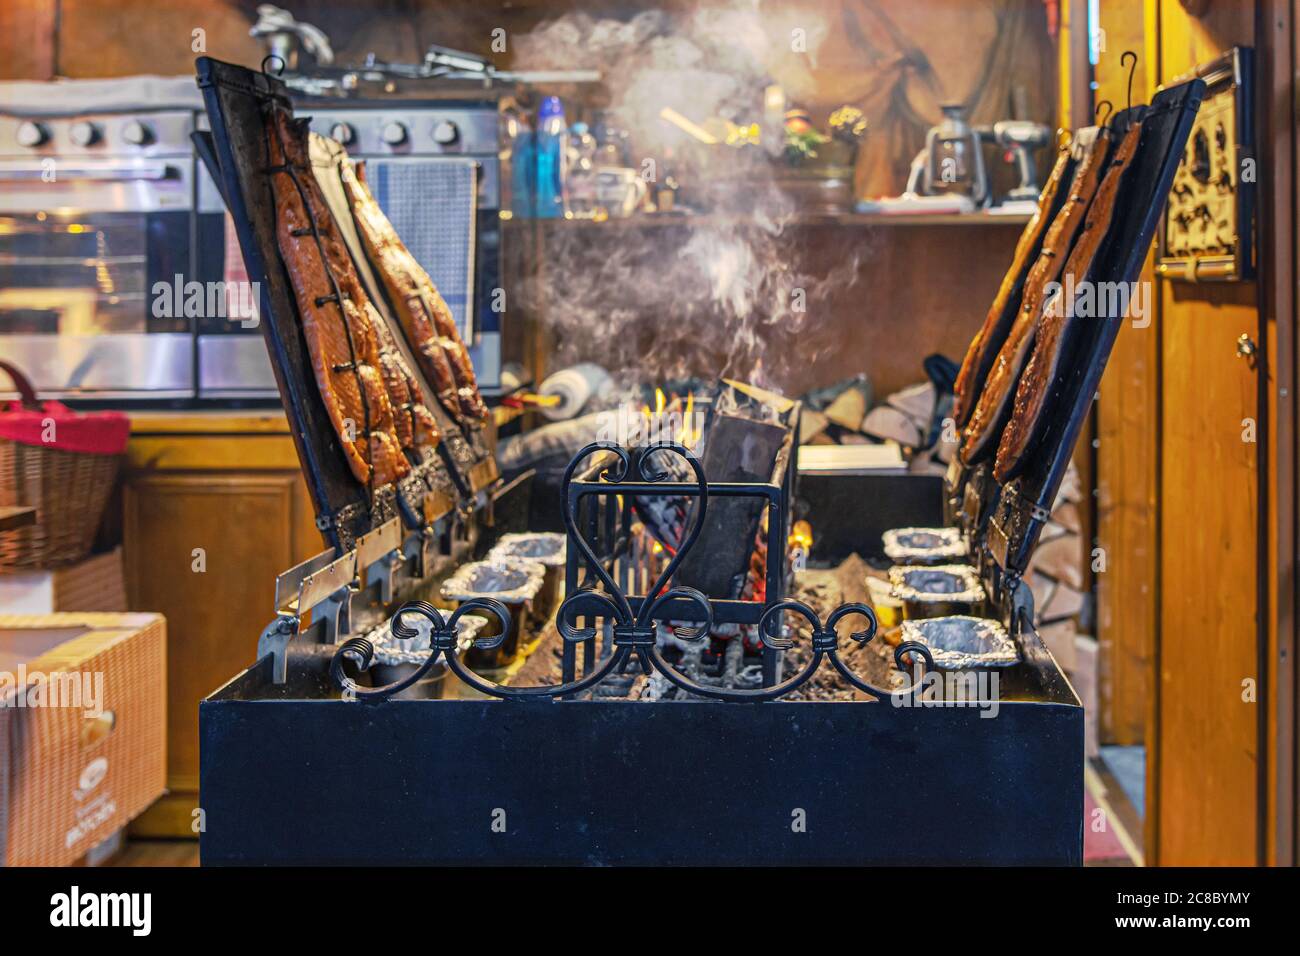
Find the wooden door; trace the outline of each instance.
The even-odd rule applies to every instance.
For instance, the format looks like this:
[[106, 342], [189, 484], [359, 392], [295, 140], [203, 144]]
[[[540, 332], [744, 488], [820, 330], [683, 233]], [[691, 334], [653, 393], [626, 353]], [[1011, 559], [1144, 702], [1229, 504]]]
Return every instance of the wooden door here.
[[[1161, 305], [1160, 612], [1154, 751], [1147, 768], [1152, 805], [1147, 860], [1163, 865], [1256, 863], [1259, 856], [1261, 778], [1260, 722], [1267, 719], [1259, 702], [1266, 677], [1259, 668], [1261, 565], [1259, 463], [1268, 443], [1260, 406], [1259, 360], [1263, 354], [1256, 282], [1193, 284], [1163, 280], [1158, 287]], [[1196, 18], [1175, 0], [1159, 0], [1160, 76], [1167, 83], [1235, 45], [1254, 45], [1254, 3], [1215, 4]], [[1257, 353], [1248, 358], [1238, 354], [1241, 335]]]
[[1238, 354], [1240, 336], [1260, 342], [1254, 285], [1192, 286], [1164, 285], [1161, 558], [1162, 589], [1157, 727], [1159, 737], [1155, 765], [1155, 859], [1162, 865], [1249, 865], [1257, 861], [1259, 761], [1258, 582], [1259, 576], [1258, 493], [1259, 417], [1256, 360]]

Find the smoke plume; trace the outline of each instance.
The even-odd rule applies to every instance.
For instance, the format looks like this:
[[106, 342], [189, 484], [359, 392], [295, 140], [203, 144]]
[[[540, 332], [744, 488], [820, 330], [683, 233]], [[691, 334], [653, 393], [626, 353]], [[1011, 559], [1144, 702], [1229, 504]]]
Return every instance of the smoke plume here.
[[782, 132], [766, 124], [761, 146], [701, 146], [660, 116], [666, 106], [698, 124], [723, 119], [744, 127], [763, 121], [764, 91], [774, 80], [774, 65], [791, 56], [792, 37], [799, 37], [799, 55], [813, 65], [826, 27], [813, 13], [784, 14], [754, 0], [731, 0], [685, 13], [645, 12], [627, 21], [596, 19], [580, 12], [547, 22], [515, 41], [515, 69], [599, 69], [608, 95], [607, 115], [629, 134], [633, 164], [649, 176], [673, 175], [683, 186], [680, 196], [705, 214], [558, 226], [547, 231], [539, 274], [521, 289], [525, 306], [544, 317], [559, 349], [554, 368], [579, 360], [598, 361], [629, 383], [724, 375], [781, 387], [785, 369], [818, 359], [800, 344], [800, 330], [816, 318], [832, 292], [855, 282], [862, 249], [844, 248], [837, 262], [817, 263], [817, 276], [800, 273], [791, 228], [799, 209], [780, 181]]

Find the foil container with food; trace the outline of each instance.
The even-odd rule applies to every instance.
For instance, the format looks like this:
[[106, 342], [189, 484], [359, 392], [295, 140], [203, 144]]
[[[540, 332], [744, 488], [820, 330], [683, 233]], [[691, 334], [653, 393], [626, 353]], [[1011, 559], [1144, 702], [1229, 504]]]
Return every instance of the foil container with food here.
[[902, 625], [902, 641], [918, 641], [930, 649], [936, 669], [950, 671], [1014, 666], [1020, 659], [1019, 652], [1001, 622], [964, 615], [954, 615], [943, 617], [904, 621]]
[[558, 608], [564, 593], [564, 581], [567, 552], [567, 535], [554, 532], [527, 532], [507, 534], [501, 537], [488, 554], [487, 561], [506, 560], [520, 560], [540, 563], [544, 568], [544, 581], [534, 601], [534, 612], [542, 618], [549, 618]]
[[[464, 565], [443, 582], [441, 592], [444, 599], [461, 602], [483, 598], [492, 598], [504, 604], [510, 612], [511, 617], [509, 630], [501, 644], [494, 648], [471, 648], [466, 655], [466, 664], [477, 670], [491, 670], [508, 666], [521, 656], [525, 656], [538, 646], [540, 636], [533, 624], [533, 607], [545, 582], [546, 568], [541, 563], [514, 558], [495, 558]], [[499, 626], [490, 621], [487, 637], [500, 633]]]
[[[403, 639], [393, 636], [391, 629], [391, 620], [367, 633], [366, 638], [372, 642], [374, 653], [369, 673], [374, 686], [390, 685], [405, 680], [426, 663], [431, 653], [431, 622], [422, 617], [411, 616], [405, 620], [417, 630], [416, 636], [410, 639]], [[444, 661], [439, 661], [417, 682], [393, 695], [396, 699], [438, 699], [446, 696], [448, 669]], [[457, 620], [457, 654], [465, 651], [487, 622], [486, 618], [467, 614]]]
[[441, 589], [442, 597], [448, 600], [463, 601], [488, 597], [493, 598], [507, 605], [520, 605], [532, 600], [537, 594], [544, 580], [545, 568], [540, 562], [515, 558], [496, 558], [465, 564], [443, 582]]
[[566, 560], [567, 539], [565, 534], [553, 532], [509, 533], [501, 537], [489, 553], [488, 560], [513, 559], [536, 562], [548, 567], [557, 566], [562, 567]]
[[[405, 620], [417, 630], [416, 636], [410, 639], [402, 639], [393, 635], [390, 621], [365, 635], [372, 643], [374, 650], [373, 664], [389, 666], [409, 664], [422, 665], [431, 653], [431, 622], [419, 615], [411, 615]], [[466, 612], [457, 622], [457, 651], [464, 651], [488, 622], [486, 618]], [[452, 612], [445, 612], [448, 618]]]
[[903, 565], [890, 568], [891, 596], [902, 603], [905, 619], [929, 618], [968, 613], [985, 600], [985, 591], [974, 569], [963, 565]]
[[966, 557], [968, 553], [967, 543], [959, 529], [946, 527], [926, 528], [907, 527], [885, 531], [882, 536], [885, 555], [897, 564], [939, 564]]

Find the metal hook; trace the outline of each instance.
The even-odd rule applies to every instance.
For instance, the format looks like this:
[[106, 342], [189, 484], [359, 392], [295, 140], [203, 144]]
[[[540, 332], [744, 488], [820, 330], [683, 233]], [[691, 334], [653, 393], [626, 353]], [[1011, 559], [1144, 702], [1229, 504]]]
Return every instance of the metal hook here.
[[[1097, 125], [1102, 126], [1106, 125], [1114, 111], [1113, 103], [1108, 99], [1103, 99], [1097, 103], [1094, 115], [1097, 120]], [[1103, 106], [1106, 107], [1105, 119], [1100, 119], [1100, 113]]]
[[1121, 56], [1121, 67], [1125, 64], [1127, 59], [1131, 57], [1132, 61], [1130, 67], [1127, 85], [1127, 109], [1132, 109], [1132, 90], [1134, 77], [1138, 60], [1137, 54], [1131, 50], [1126, 50]]
[[[272, 53], [265, 56], [261, 62], [260, 69], [263, 74], [275, 76], [281, 76], [287, 65], [284, 59], [277, 54]], [[273, 61], [279, 61], [279, 68], [270, 73], [268, 70], [268, 62]]]

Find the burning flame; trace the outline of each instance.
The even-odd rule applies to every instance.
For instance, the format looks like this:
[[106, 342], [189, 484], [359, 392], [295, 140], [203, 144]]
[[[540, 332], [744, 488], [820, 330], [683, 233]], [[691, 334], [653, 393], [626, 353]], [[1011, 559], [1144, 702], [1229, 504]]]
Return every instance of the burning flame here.
[[[684, 405], [680, 395], [667, 396], [661, 387], [655, 387], [655, 405], [652, 411], [649, 404], [642, 404], [641, 413], [644, 420], [646, 434], [657, 440], [663, 440], [669, 437], [665, 430], [671, 425], [675, 424], [670, 440], [691, 448], [702, 439], [703, 428], [695, 425], [694, 393], [687, 393]], [[665, 421], [665, 414], [678, 416], [678, 422]]]
[[810, 523], [805, 520], [799, 520], [794, 523], [788, 539], [788, 545], [791, 549], [798, 548], [806, 552], [810, 551], [814, 540]]

